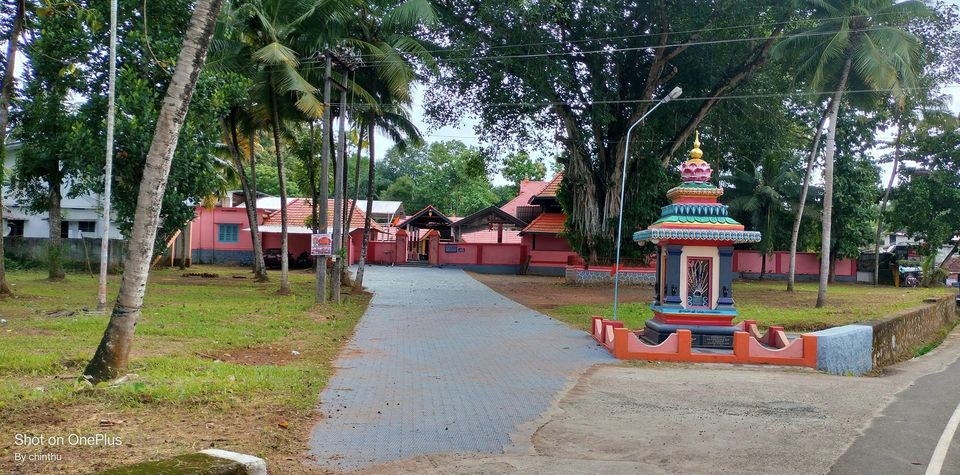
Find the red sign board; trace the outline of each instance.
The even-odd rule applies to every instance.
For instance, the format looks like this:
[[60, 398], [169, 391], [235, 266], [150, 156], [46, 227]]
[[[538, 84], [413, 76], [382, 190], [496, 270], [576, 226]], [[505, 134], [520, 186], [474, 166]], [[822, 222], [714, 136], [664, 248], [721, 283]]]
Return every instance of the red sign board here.
[[327, 256], [332, 254], [332, 241], [331, 234], [327, 233], [322, 234], [312, 234], [311, 239], [311, 255], [316, 256]]

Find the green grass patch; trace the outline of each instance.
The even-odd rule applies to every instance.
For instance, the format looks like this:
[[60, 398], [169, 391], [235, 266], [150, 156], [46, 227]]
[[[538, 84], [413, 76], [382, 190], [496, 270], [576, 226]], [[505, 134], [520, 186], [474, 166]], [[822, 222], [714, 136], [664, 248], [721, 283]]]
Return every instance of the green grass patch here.
[[[312, 273], [291, 272], [292, 296], [277, 296], [279, 274], [271, 274], [272, 282], [258, 285], [245, 268], [202, 267], [189, 270], [219, 274], [218, 278], [183, 277], [177, 269], [153, 271], [142, 314], [137, 327], [128, 382], [115, 386], [84, 387], [74, 381], [92, 355], [106, 326], [109, 317], [88, 314], [84, 309], [96, 307], [97, 279], [83, 274], [70, 274], [66, 282], [48, 283], [42, 271], [15, 271], [7, 273], [17, 297], [0, 301], [0, 317], [9, 321], [0, 331], [0, 415], [13, 415], [21, 408], [90, 402], [121, 409], [189, 405], [229, 408], [252, 400], [269, 398], [270, 403], [294, 410], [311, 409], [330, 375], [332, 360], [368, 305], [369, 295], [350, 295], [342, 307], [314, 306]], [[111, 277], [109, 296], [116, 296], [119, 277]]]
[[933, 340], [919, 347], [914, 350], [914, 357], [922, 356], [928, 353], [940, 345], [952, 331], [956, 327], [957, 323], [956, 321], [943, 327], [934, 335]]
[[[821, 308], [815, 308], [818, 287], [816, 283], [798, 283], [794, 292], [787, 292], [783, 281], [739, 281], [734, 284], [734, 296], [739, 315], [737, 321], [756, 320], [762, 328], [774, 325], [784, 326], [787, 331], [814, 331], [835, 326], [881, 319], [903, 310], [923, 305], [924, 299], [942, 296], [950, 290], [943, 288], [901, 288], [841, 283], [831, 284], [828, 290], [828, 304]], [[596, 315], [612, 318], [612, 304], [578, 304], [540, 309], [546, 313], [584, 331], [590, 331], [591, 316]], [[645, 321], [653, 316], [648, 304], [654, 295], [650, 288], [649, 298], [644, 301], [621, 302], [618, 310], [619, 318], [629, 328], [642, 328]], [[576, 286], [557, 286], [556, 292], [576, 292]]]

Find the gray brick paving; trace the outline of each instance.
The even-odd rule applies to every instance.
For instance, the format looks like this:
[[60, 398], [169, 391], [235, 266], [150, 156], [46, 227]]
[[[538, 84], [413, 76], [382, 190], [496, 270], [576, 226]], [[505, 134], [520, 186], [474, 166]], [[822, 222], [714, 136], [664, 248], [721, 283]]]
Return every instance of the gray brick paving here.
[[501, 454], [511, 443], [509, 435], [518, 430], [518, 425], [535, 420], [550, 404], [573, 376], [594, 364], [614, 360], [587, 335], [499, 295], [461, 271], [454, 269], [372, 267], [367, 270], [365, 283], [375, 294], [353, 337], [336, 362], [337, 371], [321, 395], [320, 409], [326, 418], [314, 428], [310, 442], [311, 460], [329, 469], [349, 470], [423, 454], [476, 452]]

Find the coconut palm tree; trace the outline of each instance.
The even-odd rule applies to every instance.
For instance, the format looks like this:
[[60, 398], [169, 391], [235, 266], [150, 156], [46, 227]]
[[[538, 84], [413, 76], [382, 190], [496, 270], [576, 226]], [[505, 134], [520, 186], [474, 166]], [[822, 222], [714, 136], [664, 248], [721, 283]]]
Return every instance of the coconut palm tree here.
[[339, 0], [317, 0], [294, 2], [279, 0], [240, 0], [235, 11], [238, 35], [250, 53], [249, 62], [253, 69], [251, 94], [254, 104], [252, 114], [263, 124], [269, 124], [277, 165], [281, 199], [281, 271], [280, 294], [290, 294], [288, 254], [286, 168], [282, 147], [281, 133], [286, 119], [302, 117], [318, 118], [322, 116], [324, 105], [317, 95], [318, 89], [305, 76], [306, 67], [300, 64], [325, 45], [331, 43], [341, 29], [338, 25], [350, 15], [345, 3]]
[[398, 5], [385, 9], [373, 2], [362, 7], [354, 26], [344, 43], [359, 50], [371, 68], [362, 68], [356, 80], [373, 100], [362, 106], [360, 110], [354, 112], [358, 129], [367, 131], [369, 153], [367, 193], [363, 242], [355, 283], [359, 288], [362, 284], [370, 233], [375, 177], [375, 137], [378, 130], [391, 137], [395, 144], [401, 147], [422, 143], [422, 136], [410, 119], [409, 108], [412, 103], [412, 88], [416, 77], [416, 61], [435, 71], [436, 64], [432, 55], [412, 34], [436, 23], [436, 14], [428, 0], [407, 0]]
[[792, 58], [797, 66], [797, 76], [806, 82], [808, 89], [831, 94], [824, 157], [824, 191], [820, 280], [816, 307], [825, 306], [830, 264], [829, 259], [832, 212], [834, 163], [837, 117], [847, 89], [871, 92], [854, 94], [847, 98], [859, 104], [874, 102], [879, 95], [901, 98], [916, 82], [921, 46], [919, 39], [902, 28], [909, 19], [931, 14], [924, 2], [913, 0], [897, 3], [893, 0], [801, 0], [811, 11], [811, 18], [817, 24], [805, 34], [792, 36], [776, 46], [774, 54]]
[[133, 343], [134, 332], [142, 307], [156, 234], [160, 223], [160, 210], [180, 130], [185, 120], [190, 102], [212, 38], [222, 0], [197, 0], [195, 8], [158, 117], [154, 137], [148, 152], [140, 185], [131, 236], [129, 240], [120, 290], [107, 327], [95, 354], [84, 371], [85, 378], [93, 384], [115, 378], [125, 373]]
[[797, 177], [795, 172], [781, 156], [771, 153], [766, 155], [760, 163], [749, 161], [750, 169], [734, 168], [729, 176], [724, 177], [722, 181], [731, 185], [726, 193], [729, 197], [728, 203], [733, 214], [749, 218], [753, 228], [762, 230], [763, 239], [760, 243], [761, 263], [760, 280], [764, 279], [766, 266], [766, 257], [773, 249], [782, 214], [787, 208], [786, 199], [793, 194]]
[[[3, 220], [3, 167], [6, 151], [6, 135], [11, 98], [13, 93], [14, 69], [19, 43], [19, 38], [24, 28], [26, 13], [25, 0], [17, 0], [10, 37], [8, 38], [6, 58], [2, 87], [0, 90], [0, 224]], [[3, 234], [4, 230], [1, 223], [0, 226], [0, 296], [12, 295], [12, 291], [6, 281], [4, 262]]]
[[925, 98], [919, 94], [909, 94], [903, 103], [895, 105], [894, 121], [897, 127], [897, 132], [893, 142], [893, 160], [892, 171], [880, 205], [875, 240], [875, 246], [874, 285], [879, 285], [879, 264], [880, 240], [884, 222], [884, 216], [901, 162], [904, 137], [910, 134], [910, 129], [914, 127], [921, 129], [940, 128], [947, 127], [956, 122], [956, 118], [951, 113], [942, 97]]
[[791, 236], [787, 288], [786, 290], [790, 292], [794, 291], [795, 284], [796, 256], [800, 230], [805, 210], [811, 177], [818, 152], [824, 126], [828, 117], [827, 112], [830, 108], [829, 103], [827, 107], [821, 115], [821, 119], [818, 123], [810, 151], [806, 163], [806, 168], [802, 186], [795, 214]]

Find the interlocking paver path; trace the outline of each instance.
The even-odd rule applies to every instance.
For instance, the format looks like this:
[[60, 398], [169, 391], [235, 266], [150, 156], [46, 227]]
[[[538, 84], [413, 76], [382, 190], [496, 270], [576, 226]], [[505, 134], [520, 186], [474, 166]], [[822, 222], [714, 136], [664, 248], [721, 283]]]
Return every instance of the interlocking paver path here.
[[535, 420], [573, 377], [595, 363], [614, 361], [588, 335], [501, 296], [457, 269], [374, 267], [367, 270], [364, 283], [375, 294], [352, 339], [335, 364], [339, 368], [322, 393], [320, 410], [326, 415], [312, 433], [310, 445], [314, 462], [331, 469], [350, 470], [422, 454], [475, 452], [502, 453], [511, 443], [509, 435], [518, 430], [518, 425]]

